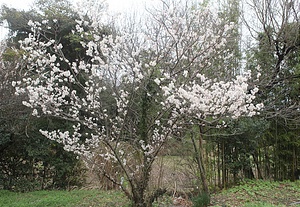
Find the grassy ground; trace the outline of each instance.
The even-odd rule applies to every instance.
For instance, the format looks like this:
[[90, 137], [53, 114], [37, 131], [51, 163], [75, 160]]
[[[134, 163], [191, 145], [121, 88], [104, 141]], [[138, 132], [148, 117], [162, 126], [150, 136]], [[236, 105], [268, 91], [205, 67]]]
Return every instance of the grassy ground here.
[[97, 207], [123, 207], [128, 206], [129, 202], [123, 195], [121, 192], [111, 191], [84, 190], [75, 190], [73, 191], [41, 191], [26, 193], [15, 193], [7, 191], [0, 191], [0, 207]]
[[[67, 191], [40, 191], [28, 193], [15, 193], [2, 190], [0, 193], [0, 207], [129, 207], [129, 202], [121, 192], [115, 191], [81, 190]], [[291, 182], [287, 181], [283, 182], [259, 181], [249, 181], [243, 184], [212, 195], [211, 200], [211, 205], [209, 206], [220, 207], [267, 207], [300, 206], [300, 204], [294, 204], [300, 201], [300, 181], [296, 182]], [[157, 202], [154, 207], [168, 207], [173, 206], [170, 197], [165, 197]]]
[[294, 182], [286, 181], [282, 182], [262, 181], [249, 181], [241, 185], [225, 190], [220, 193], [216, 194], [212, 196], [212, 202], [213, 206], [228, 206], [232, 207], [236, 206], [255, 207], [290, 206], [300, 206], [297, 202], [300, 202], [300, 181]]

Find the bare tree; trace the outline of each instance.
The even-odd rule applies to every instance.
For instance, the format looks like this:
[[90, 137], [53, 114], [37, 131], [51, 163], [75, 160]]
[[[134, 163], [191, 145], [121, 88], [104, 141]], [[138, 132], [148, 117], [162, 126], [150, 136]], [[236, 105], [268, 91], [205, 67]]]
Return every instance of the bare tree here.
[[251, 9], [253, 15], [244, 16], [245, 22], [249, 30], [258, 43], [255, 50], [257, 54], [255, 58], [260, 68], [258, 72], [261, 73], [260, 82], [255, 84], [260, 85], [261, 93], [261, 98], [265, 100], [267, 117], [271, 118], [276, 116], [288, 120], [299, 120], [298, 112], [299, 110], [299, 100], [291, 97], [290, 93], [297, 82], [299, 82], [300, 75], [293, 62], [300, 50], [300, 21], [299, 17], [300, 11], [300, 4], [298, 0], [265, 0], [261, 1], [257, 0], [252, 0], [251, 3], [247, 4]]

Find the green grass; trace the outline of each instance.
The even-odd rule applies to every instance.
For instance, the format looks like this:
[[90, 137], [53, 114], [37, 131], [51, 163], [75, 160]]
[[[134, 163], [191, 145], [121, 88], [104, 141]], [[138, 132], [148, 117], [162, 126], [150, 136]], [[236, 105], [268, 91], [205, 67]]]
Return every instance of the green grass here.
[[0, 193], [0, 207], [97, 207], [124, 207], [129, 205], [129, 201], [123, 196], [122, 192], [114, 191], [108, 191], [86, 190], [62, 191], [39, 191], [27, 193], [16, 193], [2, 190]]
[[[250, 180], [242, 184], [223, 191], [212, 196], [213, 204], [216, 206], [220, 206], [224, 205], [229, 206], [258, 207], [280, 207], [287, 206], [300, 200], [300, 181], [295, 182], [285, 181], [280, 182], [257, 180]], [[292, 205], [296, 207], [300, 205]]]
[[[256, 202], [252, 203], [243, 205], [243, 207], [277, 207], [280, 205], [274, 205], [269, 203], [261, 202]], [[284, 206], [283, 204], [282, 206]]]
[[[27, 193], [16, 193], [3, 190], [0, 190], [0, 207], [126, 207], [130, 206], [130, 201], [125, 197], [121, 191], [110, 191], [88, 190], [58, 191], [39, 191]], [[223, 206], [230, 207], [282, 207], [287, 206], [300, 200], [300, 181], [294, 182], [286, 181], [282, 182], [264, 181], [259, 180], [255, 181], [250, 180], [239, 185], [212, 195], [211, 200], [211, 205], [217, 207]], [[171, 197], [166, 195], [153, 205], [156, 207], [165, 207], [172, 206]], [[300, 205], [293, 205], [293, 207], [299, 207]]]

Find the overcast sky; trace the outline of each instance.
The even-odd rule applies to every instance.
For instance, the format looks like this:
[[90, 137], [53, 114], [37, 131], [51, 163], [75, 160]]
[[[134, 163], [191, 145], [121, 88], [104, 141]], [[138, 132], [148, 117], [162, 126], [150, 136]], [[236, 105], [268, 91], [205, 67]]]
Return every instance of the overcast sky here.
[[[108, 3], [110, 14], [117, 13], [127, 13], [133, 11], [137, 11], [141, 12], [141, 10], [144, 10], [146, 6], [152, 5], [154, 2], [158, 2], [160, 0], [106, 0], [107, 4]], [[22, 10], [22, 9], [26, 10], [30, 9], [31, 5], [33, 4], [34, 0], [0, 0], [0, 5], [6, 4], [7, 6]], [[6, 32], [5, 28], [0, 27], [0, 39], [2, 39]], [[70, 0], [70, 2], [74, 2], [74, 0]], [[104, 0], [100, 0], [98, 1], [102, 1]]]
[[3, 5], [1, 4], [6, 4], [7, 6], [12, 7], [19, 9], [28, 9], [30, 5], [33, 1], [34, 0], [0, 0], [0, 4]]
[[[112, 0], [106, 0], [106, 1], [109, 5], [110, 10], [114, 11], [115, 12], [122, 12], [127, 11], [131, 9], [136, 9], [145, 5], [145, 3], [146, 1], [148, 5], [154, 2], [158, 0], [155, 0]], [[17, 8], [20, 9], [29, 9], [31, 4], [35, 1], [33, 0], [0, 0], [0, 5], [5, 4], [11, 7]], [[98, 0], [100, 1], [102, 0]]]

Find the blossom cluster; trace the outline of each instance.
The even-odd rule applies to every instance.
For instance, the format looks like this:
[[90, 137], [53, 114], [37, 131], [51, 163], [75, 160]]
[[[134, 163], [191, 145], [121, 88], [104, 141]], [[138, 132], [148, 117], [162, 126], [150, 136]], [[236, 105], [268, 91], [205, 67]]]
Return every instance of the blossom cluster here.
[[228, 117], [237, 118], [243, 115], [246, 116], [252, 116], [259, 113], [263, 106], [261, 103], [255, 105], [252, 103], [255, 99], [255, 95], [258, 91], [257, 87], [250, 90], [247, 82], [250, 77], [250, 72], [237, 76], [234, 80], [226, 82], [222, 81], [213, 82], [213, 81], [200, 74], [191, 82], [180, 85], [176, 87], [174, 81], [172, 81], [166, 86], [162, 87], [164, 94], [166, 97], [166, 102], [167, 106], [174, 105], [174, 106], [180, 114], [184, 114], [199, 120], [202, 120], [209, 116], [217, 120], [222, 117]]
[[[40, 131], [47, 137], [64, 144], [66, 150], [73, 151], [82, 155], [92, 155], [93, 150], [104, 143], [102, 158], [118, 162], [125, 170], [126, 166], [131, 173], [152, 162], [164, 144], [178, 127], [181, 117], [200, 120], [203, 124], [207, 117], [217, 120], [223, 117], [230, 117], [237, 118], [243, 115], [253, 116], [262, 108], [261, 104], [253, 105], [253, 101], [258, 90], [255, 86], [251, 91], [247, 83], [250, 77], [249, 72], [235, 77], [228, 81], [211, 79], [204, 75], [207, 71], [214, 70], [212, 63], [215, 59], [228, 52], [226, 48], [227, 38], [234, 24], [225, 25], [208, 10], [195, 10], [191, 9], [189, 14], [178, 13], [178, 8], [172, 8], [156, 15], [153, 21], [147, 21], [147, 30], [131, 33], [121, 30], [119, 35], [101, 35], [99, 25], [80, 20], [73, 32], [82, 38], [82, 46], [85, 50], [88, 58], [72, 62], [66, 58], [62, 51], [63, 45], [55, 40], [40, 37], [50, 28], [49, 21], [37, 22], [29, 22], [33, 32], [21, 42], [21, 48], [25, 51], [24, 58], [27, 62], [27, 71], [22, 80], [13, 82], [17, 94], [26, 93], [29, 97], [23, 104], [33, 109], [33, 115], [39, 116], [43, 114], [54, 116], [74, 122], [73, 130], [67, 131]], [[128, 163], [134, 163], [136, 151], [141, 152], [147, 158], [145, 164], [143, 160], [133, 168], [128, 168]], [[124, 149], [128, 149], [126, 154]]]

